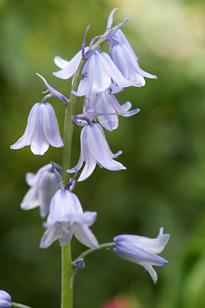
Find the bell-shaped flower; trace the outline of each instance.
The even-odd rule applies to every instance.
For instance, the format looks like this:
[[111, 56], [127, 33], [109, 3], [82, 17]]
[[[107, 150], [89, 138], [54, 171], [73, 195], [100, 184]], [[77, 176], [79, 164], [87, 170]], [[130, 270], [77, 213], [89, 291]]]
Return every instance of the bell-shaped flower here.
[[40, 208], [40, 213], [41, 217], [45, 217], [49, 210], [51, 200], [56, 191], [59, 189], [59, 185], [62, 180], [61, 174], [54, 168], [53, 168], [52, 164], [48, 164], [41, 168], [40, 168], [36, 174], [30, 173], [26, 173], [26, 181], [30, 188], [24, 197], [21, 203], [21, 209], [27, 210], [35, 208], [39, 206]]
[[[145, 85], [145, 81], [143, 77], [156, 79], [157, 77], [142, 70], [139, 65], [137, 59], [137, 58], [133, 53], [131, 49], [124, 43], [122, 44], [114, 44], [114, 45], [111, 49], [111, 57], [113, 61], [120, 71], [125, 78], [129, 80], [133, 83], [133, 86], [140, 87]], [[117, 30], [120, 31], [122, 30]]]
[[[92, 54], [88, 59], [84, 66], [82, 73], [83, 74], [83, 78], [80, 83], [77, 91], [72, 92], [77, 96], [82, 96], [91, 97], [91, 96], [104, 91], [110, 88], [114, 87], [116, 93], [122, 90], [122, 88], [131, 86], [134, 84], [125, 78], [121, 73], [110, 57], [107, 53], [96, 50]], [[117, 91], [117, 87], [120, 89]]]
[[120, 235], [115, 237], [113, 241], [117, 244], [113, 249], [116, 255], [124, 259], [138, 264], [143, 266], [149, 273], [155, 284], [158, 278], [156, 272], [152, 266], [165, 266], [168, 262], [161, 257], [156, 255], [162, 252], [169, 239], [170, 235], [168, 234], [163, 234], [163, 228], [160, 228], [159, 234], [156, 239], [152, 239], [145, 237], [133, 235]]
[[[142, 70], [138, 63], [138, 58], [135, 54], [130, 44], [121, 29], [116, 29], [118, 30], [110, 34], [107, 38], [110, 50], [110, 55], [113, 61], [120, 71], [125, 78], [133, 82], [133, 86], [140, 87], [145, 85], [144, 77], [156, 79], [157, 77]], [[109, 16], [107, 25], [107, 29], [112, 29], [113, 15], [116, 10], [115, 8]]]
[[4, 308], [11, 307], [12, 305], [11, 301], [11, 297], [6, 291], [0, 290], [0, 308]]
[[63, 147], [63, 141], [60, 135], [58, 123], [53, 107], [48, 103], [36, 103], [32, 108], [29, 115], [26, 128], [24, 133], [22, 137], [14, 144], [9, 148], [14, 149], [19, 149], [25, 146], [29, 145], [31, 146], [31, 150], [34, 154], [38, 155], [42, 155], [49, 149], [49, 144], [55, 147]]
[[[118, 119], [118, 115], [120, 115], [124, 117], [129, 117], [139, 112], [140, 110], [139, 108], [129, 111], [133, 105], [128, 101], [122, 105], [121, 106], [115, 96], [107, 91], [105, 91], [101, 93], [97, 96], [98, 97], [93, 99], [93, 104], [91, 99], [91, 102], [87, 103], [87, 99], [85, 97], [84, 108], [84, 112], [81, 116], [86, 117], [91, 120], [95, 118], [97, 118], [100, 124], [106, 129], [110, 131], [111, 131], [117, 128], [119, 123]], [[86, 110], [87, 105], [92, 108]]]
[[106, 139], [105, 135], [101, 126], [97, 123], [92, 123], [82, 128], [81, 135], [81, 151], [79, 160], [77, 164], [74, 168], [66, 170], [71, 173], [78, 171], [82, 166], [85, 161], [85, 165], [78, 180], [78, 181], [82, 181], [86, 179], [91, 175], [95, 168], [96, 164], [109, 170], [115, 171], [119, 170], [126, 169], [122, 164], [118, 162], [113, 159], [119, 156], [123, 151], [119, 151], [115, 154], [112, 153]]
[[76, 195], [62, 187], [55, 194], [51, 200], [49, 214], [47, 220], [44, 224], [47, 229], [44, 234], [41, 240], [40, 247], [42, 248], [46, 248], [52, 244], [55, 240], [59, 239], [61, 246], [67, 245], [71, 240], [73, 235], [83, 244], [88, 247], [93, 248], [98, 246], [98, 242], [94, 235], [89, 228], [95, 221], [97, 213], [88, 211], [84, 212], [81, 205], [79, 200]]

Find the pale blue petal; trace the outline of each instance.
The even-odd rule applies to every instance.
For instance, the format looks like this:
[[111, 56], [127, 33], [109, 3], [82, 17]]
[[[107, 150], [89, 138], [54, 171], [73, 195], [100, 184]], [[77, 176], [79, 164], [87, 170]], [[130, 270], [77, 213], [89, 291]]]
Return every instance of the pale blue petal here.
[[52, 146], [57, 147], [63, 147], [63, 141], [60, 135], [58, 123], [55, 113], [54, 109], [53, 108], [49, 103], [44, 103], [46, 104], [42, 104], [41, 108], [42, 108], [43, 127], [45, 135], [48, 141]]
[[33, 132], [34, 131], [37, 119], [37, 115], [39, 106], [40, 103], [36, 103], [32, 108], [29, 114], [29, 115], [26, 128], [24, 133], [22, 137], [14, 144], [9, 148], [13, 149], [19, 149], [30, 144]]
[[36, 111], [36, 118], [35, 127], [32, 135], [31, 142], [31, 150], [34, 154], [38, 155], [42, 155], [48, 150], [49, 146], [49, 144], [44, 132], [43, 123], [43, 114], [42, 109], [43, 104], [39, 104], [38, 107], [38, 109]]
[[133, 83], [125, 78], [123, 76], [120, 71], [114, 63], [109, 56], [109, 55], [104, 52], [103, 51], [100, 55], [101, 57], [102, 67], [103, 65], [104, 69], [114, 82], [115, 83], [121, 88], [128, 87], [133, 85]]
[[[88, 87], [87, 91], [88, 95], [86, 96], [90, 97], [92, 94], [96, 94], [105, 90], [108, 89], [111, 83], [111, 80], [109, 75], [104, 69], [102, 62], [101, 54], [97, 51], [89, 58], [88, 75]], [[89, 88], [89, 92], [88, 90]]]
[[74, 231], [74, 229], [72, 225], [69, 229], [70, 230], [63, 230], [63, 231], [59, 240], [60, 244], [60, 246], [66, 246], [71, 241]]
[[143, 265], [145, 264], [159, 266], [163, 266], [167, 264], [167, 261], [161, 257], [145, 250], [134, 246], [130, 243], [119, 242], [121, 243], [117, 243], [115, 247], [113, 249], [116, 254], [120, 257], [129, 261], [139, 264]]
[[[153, 75], [144, 71], [139, 67], [138, 63], [132, 53], [129, 53], [129, 57], [128, 57], [131, 62], [137, 73], [144, 77], [154, 79], [158, 78], [157, 77], [156, 75]], [[128, 54], [129, 50], [127, 46], [125, 45], [123, 45], [123, 48], [125, 49], [125, 53], [126, 51], [128, 56]]]
[[60, 181], [61, 181], [61, 177], [60, 174], [58, 178], [57, 178], [55, 173], [53, 172], [44, 172], [44, 175], [43, 173], [39, 182], [39, 186], [38, 193], [39, 197], [40, 211], [41, 217], [45, 217], [47, 214], [49, 210], [51, 200], [57, 190], [58, 190]]
[[69, 63], [69, 61], [65, 60], [59, 56], [57, 56], [54, 58], [54, 62], [59, 68], [64, 69]]
[[97, 212], [93, 212], [87, 211], [83, 213], [79, 216], [78, 221], [78, 223], [85, 225], [87, 225], [89, 227], [94, 224], [95, 220], [96, 220]]
[[2, 301], [0, 298], [0, 307], [3, 308], [11, 307], [12, 306], [11, 302], [9, 302], [6, 300], [2, 299]]
[[36, 174], [29, 172], [27, 173], [26, 174], [26, 181], [29, 186], [33, 186], [36, 180]]
[[90, 150], [94, 157], [95, 157], [96, 161], [100, 163], [100, 165], [109, 170], [117, 170], [126, 169], [122, 164], [113, 160], [110, 154], [111, 152], [105, 137], [102, 129], [99, 124], [96, 123], [91, 126], [87, 126], [87, 130], [89, 143], [88, 145]]
[[156, 283], [158, 279], [157, 274], [153, 267], [151, 266], [153, 265], [149, 265], [143, 264], [141, 265], [144, 266], [144, 267], [149, 273], [154, 283], [156, 284]]
[[77, 239], [83, 244], [86, 246], [91, 248], [95, 248], [99, 246], [98, 242], [95, 236], [92, 232], [88, 227], [84, 225], [83, 225], [78, 224], [74, 225], [74, 234]]
[[105, 113], [105, 115], [99, 116], [98, 115], [98, 120], [103, 127], [108, 130], [111, 131], [117, 128], [118, 126], [118, 116], [116, 115], [110, 115], [107, 113], [115, 113], [115, 109], [113, 108], [110, 95], [102, 95], [99, 100], [95, 107], [95, 112], [98, 113]]
[[[65, 65], [64, 67], [65, 62], [62, 62], [62, 58], [60, 62], [58, 57], [57, 59], [57, 63], [56, 63], [59, 67], [58, 63], [59, 65], [60, 63], [61, 67], [64, 66], [61, 70], [57, 72], [54, 72], [53, 75], [59, 78], [63, 79], [67, 79], [71, 77], [76, 71], [79, 65], [82, 58], [82, 52], [81, 50], [67, 63], [66, 67]], [[56, 62], [56, 58], [55, 57], [55, 62]]]
[[83, 133], [81, 136], [81, 142], [82, 140], [81, 147], [81, 151], [83, 151], [83, 158], [85, 162], [85, 165], [78, 180], [78, 182], [82, 181], [86, 179], [91, 175], [94, 170], [96, 166], [96, 160], [95, 158], [90, 151], [89, 147], [89, 143], [90, 141], [87, 132], [87, 126], [83, 128]]
[[54, 225], [50, 227], [44, 232], [44, 233], [41, 239], [40, 244], [40, 248], [46, 248], [50, 246], [54, 241], [60, 238], [62, 232], [61, 230], [61, 226], [59, 225]]
[[126, 235], [121, 235], [114, 238], [114, 241], [122, 243], [129, 245], [134, 249], [134, 247], [143, 249], [151, 253], [158, 254], [163, 251], [163, 250], [169, 239], [170, 235], [168, 234], [161, 235], [155, 239], [152, 239], [147, 237], [132, 235], [124, 234]]
[[20, 205], [23, 210], [27, 210], [35, 208], [39, 206], [40, 204], [38, 196], [38, 190], [37, 186], [34, 186], [30, 188], [24, 197]]

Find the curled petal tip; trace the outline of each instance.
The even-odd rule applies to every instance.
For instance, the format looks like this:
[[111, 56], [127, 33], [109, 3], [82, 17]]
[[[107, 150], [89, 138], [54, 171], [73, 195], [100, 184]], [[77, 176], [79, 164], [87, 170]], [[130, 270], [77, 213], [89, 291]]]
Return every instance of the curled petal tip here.
[[112, 10], [108, 18], [107, 27], [107, 29], [111, 29], [112, 27], [113, 20], [113, 16], [116, 10], [118, 10], [118, 8], [116, 8]]

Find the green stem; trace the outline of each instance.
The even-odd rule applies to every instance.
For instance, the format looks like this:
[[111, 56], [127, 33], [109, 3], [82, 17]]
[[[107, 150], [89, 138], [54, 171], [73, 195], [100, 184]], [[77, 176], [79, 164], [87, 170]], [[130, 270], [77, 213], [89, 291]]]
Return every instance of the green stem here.
[[[70, 168], [72, 142], [74, 125], [72, 118], [75, 114], [76, 96], [71, 93], [69, 100], [65, 107], [64, 132], [63, 138], [64, 144], [62, 156], [62, 182], [66, 187], [69, 183], [70, 177], [69, 173], [65, 172]], [[62, 247], [62, 256], [61, 261], [62, 261], [61, 292], [61, 308], [73, 308], [73, 287], [70, 287], [70, 283], [73, 272], [73, 268], [71, 254], [71, 242], [67, 245]], [[77, 91], [80, 82], [82, 78], [82, 71], [87, 59], [82, 58], [77, 71], [73, 82], [71, 91]], [[98, 48], [99, 48], [102, 43], [106, 41], [106, 36], [115, 29], [114, 28], [106, 31], [102, 37], [91, 47], [91, 53]]]
[[75, 261], [81, 259], [83, 259], [90, 254], [99, 250], [101, 250], [107, 248], [107, 249], [110, 248], [115, 247], [116, 244], [113, 242], [109, 243], [107, 243], [99, 245], [97, 248], [92, 248], [87, 250], [77, 257]]
[[[65, 171], [70, 168], [71, 151], [73, 134], [74, 124], [71, 118], [74, 116], [75, 110], [76, 101], [76, 97], [71, 93], [69, 101], [66, 105], [65, 109], [64, 132], [64, 145], [62, 157], [62, 180], [65, 186], [69, 184], [70, 174]], [[70, 287], [71, 278], [73, 274], [73, 270], [71, 254], [71, 242], [67, 245], [62, 247], [62, 278], [61, 285], [62, 283], [61, 296], [61, 308], [73, 308], [73, 288]], [[76, 91], [81, 80], [82, 70], [86, 60], [82, 59], [80, 63], [79, 67], [74, 79], [72, 90]]]
[[12, 303], [11, 307], [16, 308], [30, 308], [32, 307], [28, 306], [16, 303], [12, 302], [11, 305]]

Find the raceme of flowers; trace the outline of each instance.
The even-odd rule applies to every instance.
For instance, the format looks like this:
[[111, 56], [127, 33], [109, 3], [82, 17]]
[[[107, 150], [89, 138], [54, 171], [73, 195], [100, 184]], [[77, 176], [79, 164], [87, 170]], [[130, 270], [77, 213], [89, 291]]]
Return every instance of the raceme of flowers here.
[[[67, 170], [68, 173], [75, 173], [74, 178], [83, 167], [77, 182], [86, 180], [93, 172], [97, 164], [100, 168], [104, 168], [113, 171], [119, 171], [127, 168], [115, 159], [123, 152], [121, 151], [113, 154], [107, 141], [103, 128], [109, 131], [117, 129], [119, 122], [118, 116], [129, 117], [139, 113], [139, 107], [131, 110], [132, 104], [128, 101], [121, 105], [114, 95], [131, 86], [140, 87], [145, 86], [145, 78], [155, 79], [156, 76], [143, 71], [138, 64], [139, 60], [125, 36], [120, 28], [124, 25], [128, 18], [114, 28], [112, 28], [114, 9], [110, 14], [107, 24], [107, 38], [110, 54], [101, 51], [99, 46], [95, 47], [95, 37], [91, 42], [89, 46], [85, 47], [85, 36], [83, 42], [82, 49], [69, 61], [65, 60], [58, 56], [54, 60], [60, 70], [52, 74], [61, 79], [75, 78], [82, 58], [86, 60], [82, 72], [82, 78], [76, 91], [72, 90], [72, 94], [76, 96], [85, 96], [81, 114], [73, 116], [73, 122], [82, 127], [80, 138], [81, 151], [79, 160], [76, 166]], [[95, 248], [99, 245], [97, 239], [90, 229], [96, 219], [96, 212], [84, 212], [77, 196], [71, 190], [74, 182], [73, 178], [67, 187], [62, 181], [61, 170], [53, 162], [39, 169], [36, 174], [28, 173], [25, 178], [30, 188], [23, 199], [20, 207], [25, 210], [40, 207], [40, 214], [43, 218], [48, 214], [47, 221], [43, 223], [46, 230], [40, 242], [40, 248], [46, 248], [58, 239], [61, 246], [67, 245], [71, 240], [73, 235], [84, 245], [91, 248]], [[58, 98], [65, 105], [69, 104], [69, 100], [62, 94], [49, 85], [45, 78], [37, 74], [41, 78], [49, 93], [38, 103], [34, 104], [30, 112], [24, 134], [17, 142], [12, 145], [10, 149], [19, 149], [30, 144], [32, 152], [37, 155], [43, 155], [48, 149], [50, 145], [54, 147], [64, 147], [64, 142], [60, 135], [58, 123], [53, 107], [46, 101], [53, 97]], [[162, 227], [156, 240], [132, 235], [121, 235], [114, 238], [115, 247], [113, 249], [118, 256], [141, 265], [149, 272], [154, 282], [157, 282], [157, 274], [151, 265], [163, 266], [168, 262], [155, 254], [163, 250], [170, 236], [164, 235]], [[84, 261], [75, 263], [77, 271], [84, 266]]]

